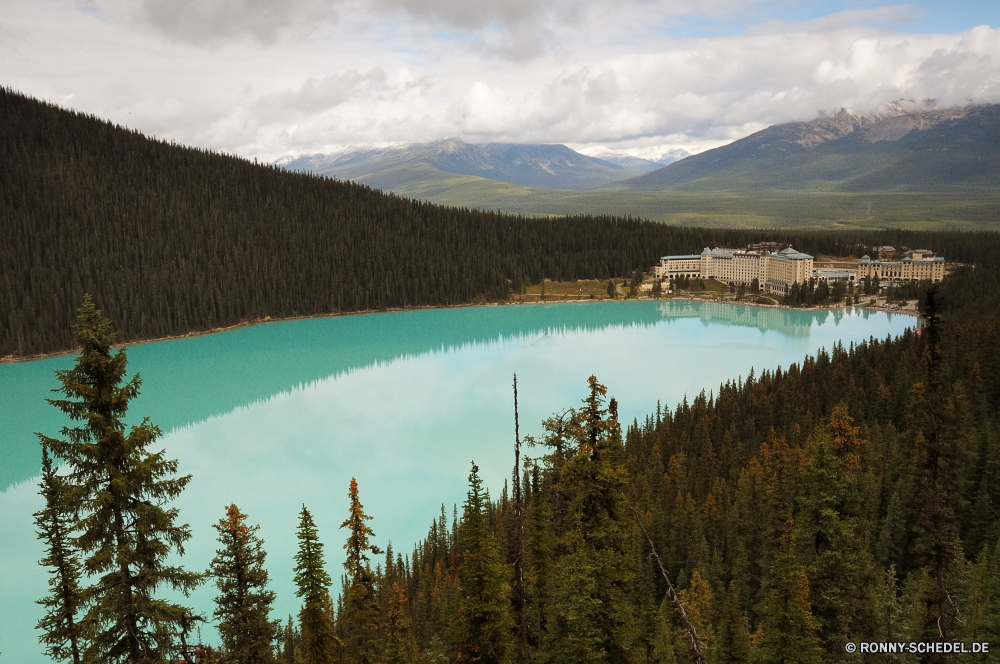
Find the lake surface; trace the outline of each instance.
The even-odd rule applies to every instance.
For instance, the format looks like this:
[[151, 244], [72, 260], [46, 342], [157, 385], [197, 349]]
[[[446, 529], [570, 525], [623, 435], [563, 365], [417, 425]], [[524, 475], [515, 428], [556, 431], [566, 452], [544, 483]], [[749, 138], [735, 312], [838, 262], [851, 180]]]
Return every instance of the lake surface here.
[[[755, 370], [784, 368], [821, 348], [898, 335], [917, 321], [911, 317], [857, 310], [803, 312], [716, 303], [644, 301], [486, 307], [412, 311], [271, 323], [211, 335], [129, 347], [129, 372], [143, 375], [142, 395], [130, 407], [130, 424], [147, 417], [165, 433], [150, 450], [165, 449], [193, 479], [175, 505], [194, 534], [180, 563], [193, 570], [206, 570], [218, 545], [211, 525], [224, 516], [224, 506], [234, 502], [261, 528], [279, 619], [297, 611], [292, 571], [298, 513], [304, 503], [314, 515], [325, 549], [328, 572], [339, 580], [346, 532], [337, 529], [347, 515], [349, 479], [355, 477], [379, 547], [391, 541], [395, 550], [407, 555], [445, 505], [450, 520], [453, 505], [463, 503], [471, 460], [475, 460], [493, 497], [499, 496], [513, 467], [513, 373], [518, 375], [520, 432], [539, 436], [544, 418], [582, 402], [590, 375], [596, 375], [618, 401], [621, 422], [642, 421], [661, 402], [666, 408]], [[36, 486], [41, 452], [33, 431], [56, 436], [69, 419], [44, 401], [58, 384], [52, 371], [72, 367], [74, 356], [0, 366], [0, 660], [28, 664], [45, 661], [34, 627], [42, 612], [34, 601], [47, 593], [46, 571], [36, 563], [43, 554], [31, 517], [43, 505]], [[210, 619], [215, 585], [204, 585], [187, 601]], [[214, 628], [205, 629], [205, 642], [215, 642]]]

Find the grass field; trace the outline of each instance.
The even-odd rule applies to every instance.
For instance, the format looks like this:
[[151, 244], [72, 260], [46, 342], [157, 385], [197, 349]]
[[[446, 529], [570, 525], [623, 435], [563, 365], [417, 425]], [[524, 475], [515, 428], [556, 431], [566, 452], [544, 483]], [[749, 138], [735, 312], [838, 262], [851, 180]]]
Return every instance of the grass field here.
[[[607, 299], [607, 281], [593, 280], [582, 280], [567, 282], [556, 282], [545, 279], [545, 299], [561, 300], [566, 299]], [[516, 300], [521, 299], [528, 301], [539, 300], [542, 293], [542, 284], [536, 284], [528, 287], [522, 297], [515, 295], [511, 298]], [[619, 284], [622, 279], [616, 279], [614, 283]]]
[[[601, 300], [608, 299], [607, 292], [607, 280], [581, 280], [566, 282], [560, 282], [546, 279], [544, 286], [545, 299], [555, 301], [580, 299], [589, 300]], [[729, 292], [726, 285], [714, 280], [704, 279], [701, 284], [705, 288], [694, 288], [697, 281], [693, 280], [691, 289], [683, 291], [684, 294], [708, 294], [714, 296], [722, 296]], [[512, 295], [511, 299], [515, 301], [540, 301], [542, 294], [542, 284], [533, 284], [526, 289], [526, 293]], [[627, 294], [630, 287], [626, 284], [621, 287], [621, 291]], [[616, 285], [621, 285], [623, 278], [612, 279]], [[671, 296], [663, 295], [665, 300]], [[648, 292], [640, 295], [649, 296]]]
[[1000, 189], [949, 190], [929, 193], [895, 192], [860, 193], [783, 191], [773, 190], [744, 193], [656, 191], [628, 190], [612, 186], [588, 191], [565, 191], [528, 188], [481, 178], [443, 174], [393, 189], [397, 194], [451, 206], [503, 211], [536, 216], [560, 216], [580, 214], [629, 216], [685, 226], [811, 229], [847, 228], [868, 229], [900, 228], [914, 230], [967, 230], [1000, 229]]

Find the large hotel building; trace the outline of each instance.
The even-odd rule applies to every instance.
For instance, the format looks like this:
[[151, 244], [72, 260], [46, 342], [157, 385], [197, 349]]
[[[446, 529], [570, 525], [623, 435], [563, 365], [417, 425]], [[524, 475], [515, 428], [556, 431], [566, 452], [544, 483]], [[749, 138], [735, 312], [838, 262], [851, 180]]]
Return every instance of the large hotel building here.
[[901, 261], [895, 262], [889, 261], [873, 260], [867, 255], [862, 257], [858, 266], [858, 279], [873, 278], [882, 281], [912, 280], [937, 282], [943, 280], [945, 263], [943, 257], [935, 257], [932, 252], [925, 250], [911, 250]]
[[659, 265], [654, 268], [656, 276], [662, 280], [680, 277], [713, 278], [723, 282], [750, 285], [756, 279], [763, 292], [784, 296], [793, 283], [807, 283], [813, 276], [813, 257], [789, 247], [775, 253], [716, 248], [710, 249], [706, 247], [699, 255], [662, 256]]
[[898, 262], [875, 260], [866, 255], [861, 258], [857, 270], [814, 270], [814, 258], [789, 246], [779, 251], [768, 251], [763, 247], [778, 248], [772, 243], [762, 243], [745, 250], [717, 248], [713, 249], [705, 248], [699, 255], [678, 255], [661, 257], [659, 265], [654, 268], [655, 276], [661, 280], [683, 277], [700, 278], [712, 278], [727, 283], [751, 285], [755, 278], [763, 292], [785, 296], [793, 283], [807, 283], [813, 277], [822, 280], [842, 279], [849, 281], [871, 278], [879, 282], [902, 281], [940, 281], [944, 278], [945, 261], [928, 250], [911, 250]]

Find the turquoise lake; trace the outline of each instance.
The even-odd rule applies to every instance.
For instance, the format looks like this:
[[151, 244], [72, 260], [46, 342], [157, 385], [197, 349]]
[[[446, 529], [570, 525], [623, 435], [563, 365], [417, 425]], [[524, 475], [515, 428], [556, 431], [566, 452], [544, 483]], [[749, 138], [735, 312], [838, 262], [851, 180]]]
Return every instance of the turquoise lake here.
[[[267, 550], [272, 589], [277, 595], [275, 619], [297, 611], [292, 571], [298, 513], [304, 503], [316, 518], [330, 574], [339, 580], [345, 531], [337, 529], [347, 515], [349, 479], [356, 478], [377, 544], [407, 555], [445, 505], [450, 520], [453, 505], [463, 503], [471, 460], [475, 460], [492, 495], [498, 498], [513, 467], [513, 373], [518, 375], [520, 434], [540, 435], [543, 418], [581, 404], [590, 374], [596, 375], [618, 401], [622, 424], [651, 415], [659, 402], [669, 408], [723, 382], [796, 362], [824, 347], [898, 335], [918, 322], [913, 317], [857, 310], [803, 312], [716, 303], [639, 301], [484, 307], [399, 312], [271, 323], [216, 334], [129, 347], [129, 375], [139, 371], [143, 380], [142, 395], [131, 403], [129, 423], [149, 417], [164, 433], [151, 450], [166, 449], [168, 458], [178, 459], [180, 473], [194, 475], [183, 495], [173, 503], [194, 534], [180, 562], [191, 570], [206, 570], [217, 546], [212, 525], [224, 516], [224, 506], [235, 502], [259, 528]], [[36, 487], [41, 452], [33, 431], [55, 436], [70, 422], [45, 400], [58, 385], [53, 370], [72, 367], [74, 355], [0, 367], [0, 662], [45, 663], [34, 627], [42, 612], [35, 600], [47, 594], [47, 571], [36, 563], [43, 554], [31, 516], [43, 506]], [[210, 619], [215, 587], [206, 583], [186, 601]], [[213, 627], [202, 631], [205, 642], [216, 642]]]

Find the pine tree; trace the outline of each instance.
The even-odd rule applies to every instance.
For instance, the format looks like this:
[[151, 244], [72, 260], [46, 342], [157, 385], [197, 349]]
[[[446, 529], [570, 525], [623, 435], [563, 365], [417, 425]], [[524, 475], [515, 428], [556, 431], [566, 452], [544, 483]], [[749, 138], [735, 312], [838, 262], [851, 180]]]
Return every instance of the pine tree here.
[[84, 637], [78, 615], [85, 601], [86, 595], [80, 584], [81, 566], [70, 538], [75, 522], [72, 513], [74, 502], [70, 486], [55, 472], [47, 449], [43, 445], [42, 454], [42, 474], [40, 494], [45, 498], [46, 507], [34, 515], [40, 538], [47, 544], [47, 554], [39, 563], [52, 569], [49, 581], [50, 595], [38, 601], [46, 610], [46, 614], [38, 623], [37, 628], [44, 632], [38, 639], [46, 647], [45, 654], [56, 661], [66, 660], [79, 664], [83, 661]]
[[522, 472], [520, 458], [520, 440], [519, 429], [516, 373], [513, 382], [515, 426], [515, 460], [512, 476], [512, 507], [514, 512], [513, 533], [509, 556], [513, 570], [511, 601], [515, 621], [517, 625], [520, 654], [522, 660], [526, 662], [529, 656], [528, 643], [527, 605], [528, 601], [524, 570], [525, 556], [524, 538], [525, 516], [525, 503], [522, 488]]
[[818, 625], [810, 609], [808, 580], [805, 572], [797, 560], [794, 549], [795, 539], [792, 533], [793, 524], [787, 522], [782, 541], [782, 549], [771, 568], [771, 586], [764, 605], [765, 620], [762, 626], [763, 635], [758, 651], [759, 661], [771, 664], [819, 664], [823, 659], [817, 635]]
[[752, 655], [749, 632], [749, 622], [740, 604], [740, 600], [735, 581], [731, 581], [723, 604], [717, 643], [712, 652], [713, 661], [723, 664], [749, 664]]
[[807, 548], [810, 585], [814, 596], [812, 609], [820, 627], [820, 637], [826, 650], [834, 659], [843, 656], [842, 645], [851, 637], [865, 633], [874, 621], [870, 589], [877, 581], [871, 554], [867, 552], [858, 521], [850, 512], [852, 506], [850, 477], [859, 461], [858, 452], [863, 445], [844, 404], [834, 408], [828, 433], [818, 428], [810, 443], [813, 455], [811, 464], [805, 475], [805, 489], [800, 497], [801, 506], [798, 528]]
[[962, 635], [966, 640], [984, 642], [996, 642], [1000, 637], [1000, 540], [993, 546], [985, 546], [978, 560], [969, 572], [963, 597], [966, 608], [965, 622]]
[[319, 540], [315, 524], [309, 511], [303, 506], [297, 531], [299, 549], [296, 555], [295, 580], [297, 587], [296, 596], [304, 600], [300, 613], [301, 635], [301, 654], [311, 664], [332, 664], [335, 660], [335, 648], [342, 643], [334, 634], [329, 608], [329, 590], [331, 578], [324, 568], [323, 545]]
[[[691, 575], [690, 587], [678, 592], [680, 601], [685, 607], [687, 618], [695, 629], [703, 642], [701, 646], [705, 656], [711, 656], [714, 641], [714, 637], [711, 621], [712, 592], [707, 581], [696, 568]], [[694, 661], [695, 655], [689, 641], [685, 649], [688, 657]]]
[[222, 548], [218, 550], [209, 570], [220, 592], [215, 601], [218, 607], [213, 614], [219, 622], [218, 627], [228, 659], [239, 664], [271, 664], [274, 660], [272, 644], [281, 630], [280, 622], [271, 622], [268, 617], [276, 594], [266, 589], [268, 577], [264, 564], [266, 554], [257, 532], [260, 526], [246, 526], [247, 515], [240, 512], [235, 503], [226, 508], [227, 516], [214, 525]]
[[485, 511], [489, 501], [488, 493], [483, 492], [478, 466], [473, 462], [469, 480], [470, 489], [467, 495], [461, 528], [459, 573], [461, 630], [458, 643], [458, 656], [461, 661], [497, 664], [504, 662], [511, 645], [510, 636], [514, 626], [509, 611], [509, 573], [500, 560], [498, 545], [490, 528]]
[[292, 616], [290, 614], [282, 631], [281, 642], [277, 653], [277, 658], [280, 664], [296, 664], [295, 656], [296, 648], [301, 648], [300, 639], [300, 634], [293, 622]]
[[344, 566], [347, 572], [348, 587], [344, 599], [344, 609], [338, 617], [338, 626], [344, 638], [346, 655], [349, 660], [358, 664], [367, 664], [380, 661], [382, 645], [378, 635], [378, 628], [380, 620], [380, 610], [376, 589], [378, 578], [371, 570], [368, 552], [379, 555], [383, 552], [368, 542], [375, 534], [366, 523], [373, 518], [365, 514], [359, 498], [357, 480], [352, 478], [349, 489], [350, 515], [340, 526], [351, 531], [345, 547], [347, 554]]
[[935, 583], [934, 589], [927, 593], [927, 605], [933, 608], [928, 617], [928, 623], [934, 623], [940, 637], [947, 638], [956, 621], [949, 598], [948, 579], [950, 568], [963, 558], [955, 511], [962, 502], [961, 489], [962, 440], [955, 430], [955, 420], [946, 403], [947, 388], [942, 363], [940, 305], [936, 286], [927, 291], [924, 305], [926, 314], [924, 361], [926, 365], [926, 385], [919, 383], [913, 386], [913, 399], [924, 412], [922, 418], [914, 418], [923, 428], [916, 434], [916, 447], [921, 448], [923, 463], [918, 511], [916, 521], [916, 536], [913, 547], [917, 561], [931, 569]]
[[384, 620], [385, 652], [385, 664], [411, 664], [417, 652], [417, 646], [412, 629], [407, 600], [406, 589], [397, 581], [392, 581], [389, 589], [388, 608]]
[[125, 349], [110, 353], [116, 337], [109, 322], [87, 297], [79, 310], [74, 339], [82, 349], [73, 369], [56, 371], [65, 399], [48, 401], [84, 426], [62, 430], [65, 441], [39, 435], [44, 445], [69, 464], [68, 482], [72, 485], [80, 515], [76, 544], [86, 556], [84, 568], [88, 574], [97, 576], [97, 583], [87, 591], [91, 602], [83, 626], [92, 636], [85, 656], [104, 663], [127, 662], [134, 664], [159, 661], [173, 653], [180, 625], [189, 609], [155, 597], [156, 590], [166, 585], [187, 594], [201, 582], [203, 575], [164, 564], [172, 550], [182, 555], [190, 533], [187, 526], [174, 525], [179, 512], [163, 505], [179, 495], [191, 477], [174, 477], [178, 463], [146, 450], [160, 435], [160, 430], [145, 419], [126, 434], [124, 420], [129, 402], [139, 394], [141, 380], [138, 374], [122, 386], [127, 364]]
[[628, 599], [635, 574], [635, 554], [631, 519], [623, 496], [628, 480], [615, 399], [603, 408], [607, 389], [593, 375], [588, 379], [590, 392], [583, 405], [567, 419], [566, 432], [573, 444], [564, 461], [552, 460], [551, 464], [561, 463], [558, 483], [554, 488], [564, 502], [560, 536], [556, 548], [557, 554], [552, 573], [552, 628], [549, 635], [556, 658], [565, 661], [624, 661], [637, 636], [632, 604]]
[[545, 637], [548, 600], [550, 588], [550, 571], [554, 538], [552, 526], [552, 514], [546, 501], [537, 464], [531, 464], [531, 491], [528, 503], [528, 516], [526, 550], [528, 573], [528, 584], [531, 601], [527, 607], [527, 619], [533, 635], [533, 644], [537, 650], [541, 650], [543, 643], [547, 641]]

